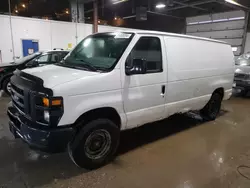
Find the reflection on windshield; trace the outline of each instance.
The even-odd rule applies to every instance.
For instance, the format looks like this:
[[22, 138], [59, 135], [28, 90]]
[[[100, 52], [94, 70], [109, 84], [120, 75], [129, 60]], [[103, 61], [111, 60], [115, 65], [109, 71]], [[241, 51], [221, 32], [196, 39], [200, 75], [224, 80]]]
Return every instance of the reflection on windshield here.
[[100, 34], [96, 34], [88, 37], [78, 44], [76, 48], [65, 58], [64, 64], [68, 66], [72, 65], [73, 66], [79, 66], [92, 71], [101, 70], [109, 70], [113, 68], [119, 60], [132, 38], [132, 33], [102, 33]]

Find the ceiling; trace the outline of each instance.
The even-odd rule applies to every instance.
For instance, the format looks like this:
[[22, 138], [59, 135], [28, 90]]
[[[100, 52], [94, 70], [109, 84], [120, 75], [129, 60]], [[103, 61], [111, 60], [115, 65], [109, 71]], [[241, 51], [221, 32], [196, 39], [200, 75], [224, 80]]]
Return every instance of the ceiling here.
[[[172, 0], [173, 2], [169, 2], [170, 0], [129, 0], [116, 4], [112, 4], [112, 0], [98, 0], [99, 11], [99, 18], [103, 20], [107, 20], [109, 25], [115, 25], [113, 22], [115, 17], [123, 18], [123, 27], [128, 27], [142, 29], [148, 29], [180, 33], [184, 32], [185, 18], [191, 16], [203, 15], [208, 14], [242, 9], [243, 10], [249, 10], [246, 8], [250, 7], [250, 0], [238, 0], [237, 2], [243, 5], [244, 7], [235, 6], [222, 0]], [[136, 7], [146, 7], [147, 11], [147, 21], [136, 21]], [[92, 19], [93, 7], [93, 3], [91, 2], [85, 3], [85, 16]], [[155, 7], [158, 2], [162, 2], [165, 4], [173, 4], [162, 9], [156, 9]]]
[[[101, 14], [101, 16], [106, 16], [103, 14], [107, 12], [107, 16], [112, 13], [118, 16], [122, 17], [131, 16], [135, 14], [136, 7], [146, 7], [148, 11], [152, 11], [152, 14], [157, 13], [164, 14], [164, 16], [175, 18], [179, 17], [181, 19], [189, 16], [193, 16], [212, 13], [223, 12], [233, 10], [237, 10], [241, 9], [246, 10], [244, 7], [240, 7], [227, 3], [223, 0], [129, 0], [116, 4], [112, 4], [112, 2], [117, 0], [99, 0], [99, 11]], [[172, 1], [171, 5], [170, 5], [163, 9], [156, 9], [155, 6], [157, 3], [162, 2], [167, 5], [171, 1]], [[250, 0], [234, 0], [246, 7], [250, 7]], [[87, 14], [92, 12], [92, 3], [87, 3], [85, 10]], [[91, 0], [84, 0], [88, 2]]]

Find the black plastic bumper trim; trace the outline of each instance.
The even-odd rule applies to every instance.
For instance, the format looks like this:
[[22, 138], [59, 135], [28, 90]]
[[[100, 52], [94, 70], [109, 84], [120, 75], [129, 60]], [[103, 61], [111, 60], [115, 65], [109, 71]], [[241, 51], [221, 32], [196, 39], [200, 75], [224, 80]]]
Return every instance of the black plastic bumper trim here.
[[69, 142], [73, 139], [73, 137], [75, 134], [75, 130], [70, 126], [64, 126], [56, 128], [43, 130], [31, 127], [27, 124], [22, 121], [22, 115], [16, 111], [14, 107], [9, 107], [8, 111], [8, 115], [10, 119], [9, 124], [9, 126], [10, 130], [15, 137], [16, 138], [20, 138], [25, 142], [33, 149], [34, 149], [50, 153], [56, 153], [65, 151]]

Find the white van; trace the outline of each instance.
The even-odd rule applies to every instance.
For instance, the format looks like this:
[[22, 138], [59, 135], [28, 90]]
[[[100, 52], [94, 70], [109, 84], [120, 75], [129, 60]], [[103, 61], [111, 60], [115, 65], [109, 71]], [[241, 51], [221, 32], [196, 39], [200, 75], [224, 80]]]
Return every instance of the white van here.
[[132, 32], [98, 33], [87, 37], [77, 45], [75, 49], [58, 64], [19, 71], [11, 78], [12, 92], [11, 90], [12, 104], [8, 110], [10, 129], [16, 137], [20, 137], [33, 148], [50, 152], [59, 152], [67, 149], [72, 159], [78, 166], [90, 169], [97, 168], [105, 164], [112, 159], [118, 147], [120, 131], [135, 128], [144, 124], [166, 118], [175, 113], [183, 113], [193, 110], [199, 110], [204, 118], [208, 120], [214, 120], [220, 111], [221, 101], [229, 99], [232, 93], [232, 87], [234, 75], [234, 57], [230, 45], [220, 41], [183, 35], [149, 31]]

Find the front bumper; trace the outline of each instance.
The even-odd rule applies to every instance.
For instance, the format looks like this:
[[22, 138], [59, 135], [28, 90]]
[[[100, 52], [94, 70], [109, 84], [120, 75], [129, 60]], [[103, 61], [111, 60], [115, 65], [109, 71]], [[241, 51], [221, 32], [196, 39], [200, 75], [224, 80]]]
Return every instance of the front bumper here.
[[16, 138], [20, 138], [28, 144], [32, 149], [36, 149], [38, 150], [47, 152], [52, 153], [62, 152], [66, 150], [68, 144], [72, 139], [75, 133], [75, 131], [72, 127], [68, 126], [63, 128], [52, 128], [44, 127], [44, 129], [38, 128], [34, 128], [36, 123], [32, 122], [23, 115], [19, 113], [17, 109], [11, 106], [10, 105], [7, 112], [10, 120], [9, 122], [9, 126], [10, 130], [15, 137]]

